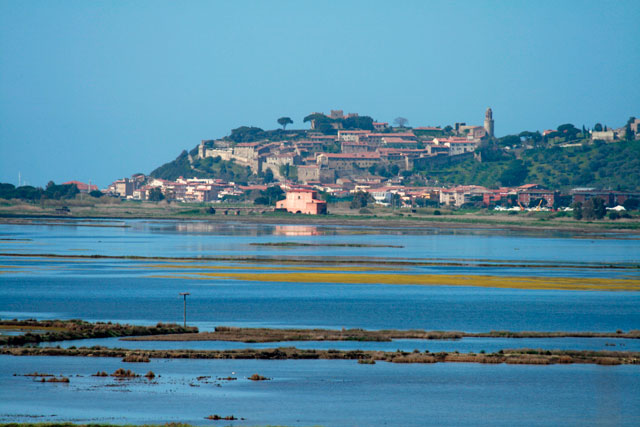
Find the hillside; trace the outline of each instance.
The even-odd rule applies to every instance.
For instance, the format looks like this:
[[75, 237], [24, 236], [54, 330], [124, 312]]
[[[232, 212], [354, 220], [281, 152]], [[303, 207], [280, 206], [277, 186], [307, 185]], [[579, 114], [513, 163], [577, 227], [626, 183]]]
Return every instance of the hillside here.
[[558, 147], [533, 149], [522, 152], [519, 161], [513, 154], [501, 154], [498, 160], [479, 162], [471, 158], [455, 165], [434, 166], [419, 173], [428, 177], [430, 182], [465, 185], [473, 184], [496, 188], [502, 185], [518, 185], [525, 182], [536, 182], [548, 188], [566, 190], [575, 187], [590, 187], [629, 190], [640, 190], [640, 141], [622, 142], [608, 144], [602, 143], [564, 148]]
[[[212, 178], [223, 179], [227, 181], [243, 182], [247, 182], [251, 172], [247, 168], [236, 164], [232, 161], [225, 161], [218, 158], [210, 158], [201, 159], [197, 158], [197, 148], [190, 153], [185, 150], [174, 160], [163, 165], [157, 168], [150, 173], [150, 177], [170, 180], [174, 180], [180, 177], [187, 178]], [[191, 154], [192, 160], [188, 159]]]

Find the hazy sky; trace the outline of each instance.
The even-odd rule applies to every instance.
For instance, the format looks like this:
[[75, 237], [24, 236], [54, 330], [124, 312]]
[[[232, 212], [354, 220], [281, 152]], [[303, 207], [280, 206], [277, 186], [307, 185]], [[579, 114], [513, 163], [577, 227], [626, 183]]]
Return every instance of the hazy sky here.
[[0, 181], [17, 184], [19, 171], [29, 184], [43, 186], [48, 181], [89, 180], [103, 187], [115, 179], [138, 172], [147, 173], [203, 140], [226, 136], [231, 129], [245, 124], [275, 129], [277, 118], [286, 115], [294, 119], [294, 127], [303, 127], [302, 118], [311, 112], [338, 109], [372, 116], [376, 120], [392, 122], [395, 117], [405, 116], [411, 125], [482, 124], [485, 108], [492, 106], [497, 136], [520, 131], [553, 128], [565, 122], [591, 127], [597, 121], [613, 126], [622, 126], [630, 115], [640, 116], [640, 1], [349, 1], [52, 1], [0, 0]]

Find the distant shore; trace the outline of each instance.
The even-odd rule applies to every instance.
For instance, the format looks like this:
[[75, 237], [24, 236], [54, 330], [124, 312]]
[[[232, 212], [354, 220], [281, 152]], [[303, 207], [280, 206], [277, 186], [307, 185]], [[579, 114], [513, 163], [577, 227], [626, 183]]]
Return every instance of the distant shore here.
[[99, 220], [160, 220], [205, 221], [213, 223], [226, 223], [231, 222], [273, 225], [344, 226], [369, 227], [373, 229], [404, 228], [475, 229], [497, 229], [528, 232], [568, 232], [597, 238], [618, 237], [622, 234], [640, 235], [640, 219], [631, 219], [588, 221], [578, 221], [568, 217], [557, 217], [551, 212], [534, 212], [512, 215], [487, 211], [475, 211], [471, 212], [428, 209], [409, 210], [405, 209], [374, 208], [369, 215], [343, 208], [330, 209], [330, 214], [317, 216], [264, 211], [258, 206], [237, 206], [211, 205], [217, 210], [215, 214], [206, 213], [209, 207], [178, 204], [127, 203], [84, 206], [71, 206], [70, 213], [61, 215], [52, 207], [43, 207], [29, 204], [0, 207], [0, 223], [26, 225], [39, 224], [63, 225], [73, 221], [75, 226], [100, 227], [124, 227], [120, 224], [100, 224]]

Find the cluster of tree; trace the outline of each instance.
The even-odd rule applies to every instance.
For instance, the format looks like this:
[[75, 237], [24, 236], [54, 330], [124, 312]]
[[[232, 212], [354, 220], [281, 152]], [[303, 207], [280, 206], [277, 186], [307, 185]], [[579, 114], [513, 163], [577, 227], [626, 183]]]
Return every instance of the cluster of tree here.
[[279, 167], [279, 171], [280, 175], [287, 179], [292, 180], [296, 180], [297, 178], [297, 170], [296, 166], [288, 164], [284, 164]]
[[509, 162], [506, 169], [504, 169], [499, 178], [501, 185], [510, 187], [513, 186], [518, 186], [523, 184], [528, 174], [528, 168], [522, 160], [518, 159], [514, 159]]
[[579, 220], [583, 219], [590, 220], [598, 220], [603, 218], [606, 214], [606, 208], [604, 200], [600, 198], [596, 197], [597, 198], [591, 198], [583, 203], [579, 202], [573, 204], [573, 215], [575, 219]]
[[374, 130], [372, 117], [366, 116], [361, 116], [349, 117], [342, 119], [334, 119], [320, 113], [316, 113], [306, 116], [303, 120], [304, 123], [314, 121], [316, 130], [325, 134], [335, 134], [337, 128], [348, 130], [358, 129], [363, 130]]
[[[268, 130], [266, 131], [258, 127], [242, 126], [238, 128], [232, 129], [231, 134], [225, 138], [235, 143], [243, 143], [260, 141], [264, 140], [279, 141], [291, 137], [291, 132], [296, 132], [283, 130], [286, 124], [293, 123], [290, 118], [283, 117], [277, 120], [283, 127], [283, 129]], [[289, 121], [283, 120], [284, 119], [289, 119]], [[284, 124], [280, 123], [281, 119]]]
[[164, 195], [159, 187], [155, 187], [151, 189], [150, 188], [148, 195], [148, 200], [153, 202], [157, 202], [161, 201], [165, 199], [165, 195]]
[[[40, 187], [26, 186], [15, 187], [12, 183], [0, 183], [0, 198], [5, 199], [18, 199], [32, 201], [44, 199], [56, 200], [71, 199], [75, 198], [79, 191], [75, 184], [56, 185], [53, 181], [49, 182], [44, 190]], [[91, 195], [95, 197], [103, 196], [101, 192], [95, 190]]]
[[373, 165], [368, 169], [369, 173], [387, 178], [390, 178], [399, 174], [401, 168], [397, 164], [393, 164], [388, 167], [382, 164], [377, 165]]
[[374, 203], [375, 199], [369, 193], [360, 191], [355, 193], [352, 200], [350, 204], [350, 209], [359, 209], [367, 207], [370, 203]]
[[268, 187], [266, 190], [260, 190], [260, 195], [254, 199], [254, 204], [259, 205], [267, 205], [271, 206], [275, 205], [277, 201], [284, 199], [284, 193], [280, 186], [277, 185]]

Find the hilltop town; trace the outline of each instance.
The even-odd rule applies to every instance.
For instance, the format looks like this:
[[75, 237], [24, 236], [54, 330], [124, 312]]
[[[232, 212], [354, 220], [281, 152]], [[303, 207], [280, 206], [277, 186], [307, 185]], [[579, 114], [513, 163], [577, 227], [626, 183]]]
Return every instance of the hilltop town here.
[[571, 124], [563, 124], [554, 129], [495, 137], [493, 111], [487, 108], [482, 125], [423, 126], [409, 127], [406, 119], [399, 117], [392, 123], [374, 121], [371, 117], [335, 110], [328, 114], [312, 113], [304, 118], [310, 129], [285, 129], [294, 122], [287, 116], [276, 120], [282, 129], [268, 130], [245, 126], [233, 129], [227, 137], [202, 141], [190, 151], [184, 151], [173, 161], [160, 166], [148, 175], [138, 174], [117, 180], [100, 192], [95, 185], [72, 181], [57, 185], [51, 182], [45, 190], [1, 184], [0, 198], [16, 198], [30, 200], [74, 198], [76, 194], [88, 193], [94, 197], [109, 196], [123, 200], [176, 202], [254, 206], [262, 206], [261, 210], [280, 210], [294, 213], [321, 214], [328, 212], [327, 204], [345, 202], [359, 213], [368, 206], [386, 206], [394, 208], [486, 208], [512, 211], [535, 210], [571, 210], [591, 199], [599, 199], [607, 209], [635, 209], [640, 196], [640, 119], [632, 117], [619, 129], [597, 123], [592, 129], [579, 129]]
[[[495, 138], [493, 112], [487, 108], [482, 126], [459, 123], [447, 127], [431, 126], [407, 127], [407, 119], [397, 118], [393, 126], [366, 116], [334, 110], [328, 114], [312, 113], [303, 120], [310, 123], [310, 130], [285, 130], [292, 121], [286, 116], [277, 120], [283, 129], [268, 131], [253, 127], [241, 127], [233, 130], [229, 136], [215, 140], [204, 140], [190, 152], [185, 151], [174, 161], [166, 164], [146, 176], [140, 174], [116, 181], [107, 188], [110, 193], [136, 200], [171, 200], [187, 202], [216, 202], [226, 200], [248, 201], [258, 204], [275, 204], [273, 187], [289, 192], [296, 191], [296, 199], [308, 199], [309, 208], [299, 204], [288, 209], [293, 212], [326, 213], [324, 201], [351, 198], [360, 193], [367, 194], [357, 205], [366, 206], [367, 202], [396, 207], [435, 206], [497, 206], [504, 209], [556, 209], [597, 196], [611, 207], [623, 204], [627, 199], [640, 197], [632, 178], [628, 188], [595, 188], [587, 185], [596, 176], [587, 171], [567, 184], [584, 183], [569, 189], [551, 188], [543, 182], [525, 182], [531, 176], [522, 156], [545, 149], [570, 155], [578, 147], [598, 147], [638, 140], [640, 119], [631, 118], [625, 126], [615, 130], [597, 123], [592, 130], [578, 129], [569, 124], [541, 132], [525, 132], [500, 138]], [[497, 160], [507, 164], [495, 179], [499, 185], [488, 186], [471, 183], [464, 185], [448, 182], [440, 171], [468, 165], [490, 165]], [[287, 209], [287, 203], [281, 202], [277, 207]], [[537, 173], [544, 175], [544, 168]]]

